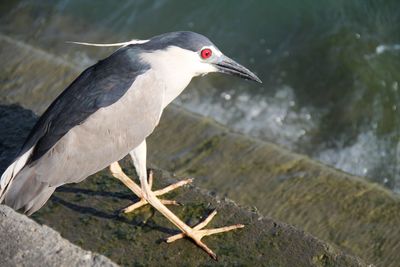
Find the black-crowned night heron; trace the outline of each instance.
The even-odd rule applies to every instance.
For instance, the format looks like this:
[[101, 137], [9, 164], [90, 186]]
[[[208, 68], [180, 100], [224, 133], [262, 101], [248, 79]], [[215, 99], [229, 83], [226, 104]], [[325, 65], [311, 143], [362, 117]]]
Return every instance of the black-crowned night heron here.
[[[76, 183], [108, 166], [113, 175], [134, 192], [141, 200], [124, 210], [128, 212], [149, 203], [183, 232], [167, 239], [168, 243], [187, 236], [215, 259], [216, 255], [201, 241], [202, 237], [243, 227], [243, 225], [236, 225], [214, 229], [203, 229], [216, 213], [215, 211], [204, 221], [192, 228], [178, 218], [164, 205], [175, 203], [174, 201], [160, 200], [158, 196], [190, 182], [190, 180], [184, 180], [158, 191], [152, 191], [152, 173], [147, 178], [146, 159], [146, 138], [153, 132], [159, 121], [164, 108], [180, 94], [194, 77], [212, 72], [221, 72], [260, 82], [259, 78], [250, 71], [224, 55], [210, 40], [199, 34], [191, 32], [173, 32], [156, 36], [148, 40], [133, 40], [128, 42], [115, 44], [88, 44], [103, 46], [121, 46], [116, 52], [87, 69], [54, 101], [40, 118], [27, 138], [14, 162], [8, 167], [1, 177], [0, 201], [17, 210], [21, 208], [29, 215], [41, 208], [58, 186], [68, 183]], [[129, 153], [140, 179], [141, 187], [124, 174], [117, 162]]]

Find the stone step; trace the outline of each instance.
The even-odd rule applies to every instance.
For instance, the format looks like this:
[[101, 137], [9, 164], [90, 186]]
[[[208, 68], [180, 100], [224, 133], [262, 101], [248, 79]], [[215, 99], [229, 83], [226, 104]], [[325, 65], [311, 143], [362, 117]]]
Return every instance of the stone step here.
[[[203, 240], [219, 255], [219, 261], [215, 262], [205, 253], [188, 240], [180, 240], [170, 244], [163, 242], [165, 238], [178, 232], [163, 216], [148, 206], [129, 214], [121, 214], [117, 212], [137, 200], [128, 189], [104, 170], [77, 184], [66, 185], [59, 188], [45, 206], [31, 217], [38, 222], [52, 227], [65, 238], [84, 249], [102, 254], [119, 264], [125, 266], [286, 266], [368, 266], [357, 257], [351, 256], [296, 228], [240, 207], [232, 201], [221, 199], [212, 194], [193, 186], [182, 188], [169, 194], [167, 198], [178, 200], [183, 206], [171, 207], [174, 213], [190, 225], [195, 225], [215, 209], [219, 212], [210, 224], [210, 228], [240, 223], [245, 224], [245, 228], [233, 232], [207, 237]], [[4, 206], [0, 207], [0, 266], [79, 266], [81, 259], [77, 253], [71, 253], [72, 260], [65, 254], [69, 252], [65, 241], [47, 227], [41, 227], [24, 216], [12, 212]], [[2, 162], [9, 162], [16, 151], [33, 126], [37, 118], [32, 112], [15, 105], [0, 105], [0, 151], [9, 151], [0, 155], [1, 173], [7, 165]], [[176, 181], [170, 178], [168, 173], [157, 170], [155, 174], [155, 188], [161, 188]], [[134, 177], [134, 170], [128, 158], [121, 162], [127, 174]], [[93, 262], [88, 261], [86, 267]], [[53, 260], [54, 253], [58, 253]]]
[[39, 266], [43, 267], [48, 266], [75, 266], [112, 267], [117, 265], [107, 258], [98, 254], [83, 250], [77, 246], [72, 244], [67, 240], [61, 237], [60, 234], [49, 227], [39, 224], [25, 216], [14, 211], [10, 208], [4, 205], [0, 205], [0, 266], [19, 266], [34, 267]]

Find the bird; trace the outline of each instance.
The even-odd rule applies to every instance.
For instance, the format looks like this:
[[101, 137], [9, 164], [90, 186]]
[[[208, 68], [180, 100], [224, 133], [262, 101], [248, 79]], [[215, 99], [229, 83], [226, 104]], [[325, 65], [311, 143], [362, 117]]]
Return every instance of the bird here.
[[[33, 214], [45, 204], [57, 187], [70, 183], [78, 183], [100, 170], [109, 167], [111, 174], [131, 190], [140, 200], [128, 207], [123, 211], [130, 212], [144, 205], [150, 204], [180, 230], [179, 234], [170, 237], [165, 240], [169, 243], [185, 237], [191, 239], [214, 259], [218, 259], [216, 255], [201, 239], [205, 236], [245, 227], [241, 224], [211, 229], [203, 229], [216, 214], [215, 210], [204, 220], [192, 228], [176, 216], [166, 205], [177, 203], [175, 201], [159, 199], [161, 195], [191, 182], [191, 179], [183, 180], [159, 190], [152, 191], [153, 173], [147, 171], [146, 159], [147, 155], [146, 139], [154, 130], [158, 124], [165, 107], [180, 95], [194, 77], [216, 72], [228, 74], [261, 83], [260, 79], [251, 71], [225, 55], [206, 37], [198, 33], [187, 31], [181, 31], [161, 34], [145, 40], [132, 40], [127, 42], [104, 44], [72, 42], [77, 44], [99, 46], [115, 46], [119, 47], [112, 54], [84, 70], [49, 106], [36, 123], [23, 144], [15, 159], [2, 174], [0, 182], [0, 202], [29, 215]], [[140, 181], [140, 186], [124, 173], [118, 162], [129, 153]]]

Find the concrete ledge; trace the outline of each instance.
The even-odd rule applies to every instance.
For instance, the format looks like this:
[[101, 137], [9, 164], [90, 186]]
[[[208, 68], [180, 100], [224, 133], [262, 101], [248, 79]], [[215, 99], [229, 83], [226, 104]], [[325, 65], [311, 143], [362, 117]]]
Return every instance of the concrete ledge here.
[[[75, 185], [66, 185], [58, 189], [48, 203], [32, 217], [37, 221], [50, 226], [60, 232], [62, 236], [85, 249], [98, 252], [125, 266], [160, 266], [160, 262], [165, 266], [284, 266], [367, 266], [360, 259], [349, 255], [302, 231], [290, 226], [241, 207], [227, 199], [221, 199], [207, 191], [191, 186], [174, 191], [165, 197], [178, 200], [183, 206], [171, 207], [176, 214], [190, 225], [195, 225], [213, 210], [217, 208], [218, 214], [208, 227], [216, 227], [239, 223], [246, 224], [245, 228], [237, 231], [205, 238], [204, 241], [218, 254], [220, 262], [216, 263], [189, 240], [180, 240], [172, 244], [167, 244], [162, 240], [178, 231], [160, 214], [147, 206], [131, 214], [119, 214], [119, 210], [137, 201], [130, 191], [104, 170]], [[51, 266], [73, 266], [81, 264], [92, 265], [91, 259], [101, 262], [97, 256], [83, 258], [64, 248], [68, 242], [46, 226], [41, 227], [24, 216], [18, 214], [5, 207], [1, 207], [8, 215], [3, 219], [0, 211], [0, 240], [3, 240], [0, 254], [0, 258], [6, 260], [4, 266], [27, 265], [38, 266], [39, 262], [47, 263]], [[0, 151], [6, 151], [10, 153], [0, 153], [0, 162], [10, 162], [10, 156], [18, 150], [17, 144], [21, 144], [29, 131], [20, 131], [32, 127], [37, 119], [32, 112], [17, 106], [4, 106], [0, 107], [0, 124], [3, 130], [0, 134]], [[161, 188], [176, 181], [168, 173], [157, 170], [155, 176], [155, 188]], [[128, 175], [135, 178], [135, 172], [128, 157], [121, 162]], [[1, 173], [8, 164], [1, 164]], [[51, 259], [56, 252], [57, 257]], [[89, 261], [81, 263], [82, 259]]]
[[106, 267], [117, 266], [112, 261], [101, 255], [83, 250], [60, 236], [60, 234], [46, 226], [42, 226], [23, 215], [17, 213], [7, 206], [0, 205], [0, 266], [93, 266], [98, 267], [102, 266]]
[[170, 107], [164, 114], [159, 126], [151, 137], [148, 143], [150, 161], [156, 164], [160, 168], [174, 171], [177, 177], [196, 177], [196, 185], [233, 199], [238, 203], [256, 208], [260, 213], [296, 226], [321, 239], [336, 245], [342, 249], [367, 261], [382, 266], [396, 266], [400, 259], [400, 200], [399, 196], [377, 184], [370, 183], [365, 180], [328, 167], [305, 156], [294, 153], [273, 144], [233, 133], [209, 118], [205, 118], [176, 107]]

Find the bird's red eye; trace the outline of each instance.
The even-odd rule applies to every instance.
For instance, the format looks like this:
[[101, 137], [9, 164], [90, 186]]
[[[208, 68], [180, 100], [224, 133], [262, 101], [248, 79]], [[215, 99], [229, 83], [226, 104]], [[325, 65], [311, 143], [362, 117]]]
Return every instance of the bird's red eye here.
[[203, 59], [207, 59], [207, 58], [211, 57], [212, 53], [212, 50], [208, 48], [206, 48], [201, 51], [201, 56]]

